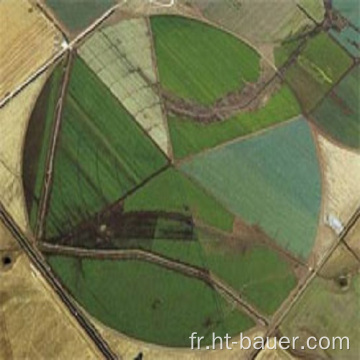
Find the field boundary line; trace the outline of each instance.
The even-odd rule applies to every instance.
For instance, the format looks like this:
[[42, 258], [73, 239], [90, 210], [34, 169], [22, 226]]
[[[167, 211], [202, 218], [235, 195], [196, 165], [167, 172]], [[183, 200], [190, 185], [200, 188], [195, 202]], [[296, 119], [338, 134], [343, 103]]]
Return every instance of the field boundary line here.
[[66, 91], [70, 76], [73, 55], [71, 50], [69, 51], [67, 61], [66, 68], [64, 72], [59, 96], [57, 99], [54, 116], [54, 121], [51, 134], [45, 169], [45, 176], [41, 195], [39, 203], [39, 216], [36, 228], [36, 238], [38, 239], [42, 237], [43, 233], [46, 213], [49, 205], [51, 188], [53, 179], [54, 163], [55, 154], [60, 135], [62, 115], [66, 96]]
[[[317, 262], [316, 255], [316, 247], [320, 241], [321, 227], [325, 225], [323, 225], [323, 220], [325, 215], [325, 211], [327, 200], [326, 196], [329, 190], [327, 184], [326, 177], [325, 164], [325, 160], [323, 152], [320, 145], [316, 127], [311, 123], [308, 122], [308, 127], [309, 125], [311, 136], [315, 147], [317, 162], [318, 160], [318, 167], [320, 172], [321, 188], [321, 193], [320, 208], [318, 213], [317, 230], [312, 249], [308, 257], [308, 262], [314, 261], [316, 265]], [[307, 119], [304, 115], [304, 118], [307, 122]]]
[[49, 8], [42, 2], [38, 0], [36, 2], [36, 6], [43, 15], [62, 35], [65, 39], [68, 42], [69, 34], [67, 30], [64, 25], [60, 22]]
[[360, 148], [354, 148], [350, 147], [347, 145], [334, 138], [319, 126], [316, 123], [313, 116], [309, 115], [307, 116], [303, 115], [304, 117], [311, 126], [314, 127], [317, 136], [321, 136], [334, 146], [338, 147], [342, 150], [349, 152], [356, 155], [360, 155]]
[[300, 112], [298, 115], [294, 116], [283, 121], [278, 122], [262, 128], [256, 131], [249, 133], [245, 135], [241, 135], [235, 138], [230, 139], [220, 143], [212, 147], [209, 147], [202, 150], [193, 154], [186, 156], [175, 161], [175, 165], [176, 167], [180, 166], [184, 163], [186, 163], [190, 161], [197, 156], [209, 153], [213, 151], [216, 151], [222, 148], [237, 142], [243, 141], [260, 136], [265, 134], [273, 129], [279, 128], [287, 125], [300, 119], [302, 115]]
[[[136, 186], [132, 188], [122, 196], [113, 202], [108, 204], [98, 211], [94, 213], [91, 217], [84, 220], [77, 224], [73, 229], [78, 229], [84, 227], [88, 223], [93, 221], [109, 211], [116, 210], [127, 197], [130, 196], [139, 190], [149, 182], [165, 171], [172, 167], [170, 162], [167, 162], [164, 166], [160, 168], [149, 176]], [[62, 241], [66, 241], [73, 238], [73, 235], [66, 234], [54, 239], [61, 239]]]
[[11, 92], [0, 100], [0, 109], [9, 101], [25, 88], [25, 87], [39, 76], [64, 55], [67, 51], [73, 47], [81, 40], [94, 30], [103, 22], [109, 17], [111, 16], [114, 11], [123, 4], [117, 4], [104, 13], [102, 16], [97, 19], [88, 27], [78, 35], [58, 52], [56, 53], [46, 62], [39, 68], [32, 73], [26, 80], [10, 91]]
[[[155, 74], [158, 87], [161, 87], [159, 69], [158, 71], [157, 58], [155, 48], [154, 38], [151, 26], [151, 21], [148, 15], [145, 19], [149, 35], [150, 41], [151, 52], [152, 62], [153, 69]], [[167, 113], [166, 111], [163, 97], [161, 95], [161, 91], [158, 91], [159, 98], [161, 110], [163, 117], [163, 122], [165, 127], [168, 140], [168, 150], [169, 154], [168, 155], [171, 161], [174, 161], [174, 155], [173, 146], [171, 138]]]
[[57, 278], [52, 272], [50, 267], [46, 262], [43, 256], [33, 243], [30, 238], [28, 238], [18, 226], [12, 217], [7, 212], [0, 200], [0, 219], [9, 230], [28, 258], [30, 262], [39, 272], [42, 275], [53, 291], [54, 296], [57, 296], [62, 302], [69, 312], [69, 316], [73, 316], [74, 320], [78, 322], [79, 326], [84, 330], [86, 334], [104, 356], [107, 359], [112, 360], [121, 359], [121, 357], [114, 354], [106, 341], [102, 337], [92, 323], [87, 317], [84, 312], [70, 296]]
[[298, 3], [296, 3], [297, 8], [307, 17], [317, 25], [321, 25], [322, 24], [324, 20], [326, 15], [326, 10], [324, 5], [324, 18], [320, 23], [313, 18], [310, 14], [303, 6]]
[[[310, 284], [316, 277], [320, 271], [327, 262], [333, 253], [360, 217], [360, 206], [359, 206], [347, 223], [342, 232], [338, 236], [337, 241], [335, 241], [324, 256], [315, 269], [310, 269], [307, 276], [304, 277], [302, 283], [298, 283], [297, 289], [295, 289], [295, 293], [292, 297], [285, 300], [284, 304], [278, 310], [274, 316], [267, 331], [263, 337], [266, 341], [266, 337], [271, 336], [281, 324], [295, 305], [300, 299], [307, 289]], [[261, 351], [261, 350], [255, 350], [250, 356], [250, 360], [255, 360], [257, 356]]]
[[42, 242], [38, 244], [42, 252], [56, 254], [61, 254], [65, 256], [72, 256], [106, 260], [137, 260], [150, 262], [167, 269], [181, 273], [186, 276], [198, 279], [224, 292], [230, 297], [254, 320], [261, 325], [268, 324], [268, 319], [259, 313], [254, 307], [244, 300], [242, 296], [235, 290], [214, 275], [210, 272], [202, 268], [192, 265], [187, 264], [181, 261], [172, 259], [156, 253], [139, 249], [96, 250], [60, 245], [54, 245]]
[[[138, 114], [147, 109], [153, 107], [151, 106], [142, 108], [142, 110], [135, 113], [132, 113], [124, 104], [124, 100], [119, 99], [112, 91], [109, 85], [105, 83], [95, 71], [90, 67], [85, 59], [80, 56], [90, 70], [102, 83], [107, 89], [116, 102], [121, 105], [130, 116], [132, 120], [141, 131], [151, 142], [165, 158], [169, 161], [172, 159], [169, 156], [160, 146], [145, 128], [137, 119]], [[153, 92], [155, 96], [158, 96], [159, 100], [159, 106], [161, 107], [161, 99], [160, 95], [156, 92], [154, 84], [148, 78], [142, 69], [138, 68], [131, 62], [127, 58], [114, 44], [109, 36], [100, 30], [99, 32], [101, 33], [103, 37], [113, 50], [121, 59], [121, 61], [125, 63], [129, 70], [132, 70], [139, 75], [146, 85], [149, 91]], [[136, 92], [133, 94], [129, 95], [129, 97], [136, 96]]]

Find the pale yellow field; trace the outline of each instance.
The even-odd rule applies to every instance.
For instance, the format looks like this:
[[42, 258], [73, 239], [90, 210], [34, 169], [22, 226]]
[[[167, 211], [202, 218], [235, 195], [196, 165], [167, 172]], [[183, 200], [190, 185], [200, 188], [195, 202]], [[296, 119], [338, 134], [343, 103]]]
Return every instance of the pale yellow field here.
[[[64, 306], [44, 281], [42, 277], [30, 263], [27, 257], [19, 250], [14, 251], [0, 250], [0, 256], [5, 253], [12, 258], [12, 265], [6, 269], [0, 267], [0, 358], [5, 360], [12, 359], [96, 359], [101, 357], [97, 350], [80, 327], [73, 319]], [[14, 240], [1, 222], [0, 225], [0, 249], [12, 243], [12, 247], [16, 247]]]
[[269, 342], [269, 346], [271, 349], [265, 349], [261, 351], [255, 359], [258, 360], [287, 360], [298, 359], [294, 357], [290, 354], [290, 353], [284, 350], [277, 348], [279, 347], [278, 343], [276, 349], [272, 349], [275, 345], [272, 337]]
[[360, 155], [337, 146], [318, 133], [314, 132], [318, 146], [322, 170], [323, 186], [322, 193], [323, 193], [321, 213], [317, 236], [313, 250], [308, 263], [310, 267], [315, 267], [327, 253], [338, 238], [338, 234], [328, 224], [328, 217], [331, 216], [335, 217], [341, 221], [342, 225], [345, 225], [360, 204], [360, 197], [354, 194], [360, 194]]
[[87, 62], [90, 67], [110, 89], [128, 111], [133, 115], [136, 120], [154, 140], [165, 153], [169, 154], [170, 150], [166, 121], [160, 103], [159, 97], [151, 88], [157, 81], [156, 73], [152, 59], [152, 50], [146, 19], [134, 19], [121, 22], [115, 25], [106, 27], [100, 32], [95, 32], [79, 50], [80, 56]]
[[0, 53], [0, 99], [11, 92], [28, 78], [28, 77], [49, 60], [60, 47], [61, 41], [61, 35], [56, 29], [35, 6], [30, 4], [27, 0], [0, 0], [0, 36], [1, 40]]
[[319, 134], [317, 137], [320, 148], [324, 170], [325, 182], [325, 215], [332, 214], [341, 220], [345, 225], [360, 204], [360, 154], [341, 148], [335, 145]]
[[22, 178], [21, 174], [22, 170], [23, 146], [27, 127], [31, 112], [42, 87], [44, 84], [48, 75], [44, 73], [31, 83], [7, 103], [4, 107], [0, 109], [0, 125], [1, 131], [0, 154], [0, 200], [10, 214], [17, 222], [23, 231], [28, 231], [28, 226], [27, 215], [25, 205]]

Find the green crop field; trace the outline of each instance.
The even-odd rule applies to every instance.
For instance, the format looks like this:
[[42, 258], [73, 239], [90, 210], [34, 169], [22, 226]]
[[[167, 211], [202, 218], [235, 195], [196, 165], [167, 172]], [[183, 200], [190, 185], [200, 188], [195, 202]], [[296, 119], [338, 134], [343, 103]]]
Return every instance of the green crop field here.
[[198, 280], [193, 279], [152, 264], [134, 261], [81, 260], [74, 258], [55, 256], [50, 256], [48, 260], [63, 282], [79, 303], [106, 325], [135, 338], [154, 343], [178, 347], [189, 347], [189, 337], [192, 332], [197, 332], [205, 337], [203, 345], [209, 344], [211, 340], [211, 333], [215, 332], [222, 337], [226, 333], [233, 334], [246, 330], [254, 325], [253, 321], [224, 300], [220, 295], [207, 285]]
[[56, 153], [53, 184], [49, 212], [47, 219], [47, 236], [53, 236], [62, 233], [107, 205], [115, 201], [166, 164], [166, 159], [105, 86], [87, 66], [81, 59], [77, 58], [74, 62], [63, 113], [59, 147]]
[[[346, 350], [346, 342], [343, 343], [343, 348], [341, 351], [338, 341], [334, 349], [329, 348], [318, 358], [349, 359], [357, 359], [360, 349], [359, 343], [360, 333], [359, 321], [360, 321], [359, 305], [360, 289], [360, 275], [358, 274], [352, 277], [349, 289], [345, 290], [341, 290], [335, 282], [331, 280], [327, 280], [317, 277], [309, 286], [300, 300], [295, 305], [289, 313], [280, 329], [284, 336], [299, 336], [304, 339], [310, 336], [314, 336], [318, 339], [325, 336], [331, 339], [334, 337], [349, 337], [350, 348]], [[335, 312], [342, 316], [334, 316]], [[298, 346], [303, 345], [299, 341]], [[315, 356], [314, 351], [311, 356]]]
[[169, 128], [174, 151], [176, 158], [182, 158], [189, 155], [194, 154], [202, 150], [213, 147], [223, 142], [253, 133], [269, 126], [289, 119], [296, 116], [301, 112], [298, 104], [290, 89], [284, 85], [280, 90], [271, 97], [264, 107], [252, 112], [244, 112], [224, 121], [207, 124], [200, 124], [191, 119], [184, 119], [173, 116], [169, 116]]
[[322, 32], [309, 40], [293, 65], [289, 67], [285, 75], [288, 82], [292, 87], [302, 104], [304, 111], [309, 112], [315, 107], [326, 93], [340, 78], [352, 64], [352, 60], [348, 54], [336, 43], [326, 33]]
[[292, 122], [268, 131], [258, 137], [238, 141], [199, 155], [180, 165], [181, 169], [201, 184], [218, 198], [222, 200], [230, 210], [239, 215], [249, 223], [259, 225], [272, 238], [280, 245], [300, 257], [306, 259], [312, 248], [317, 228], [321, 194], [321, 187], [319, 167], [315, 148], [309, 127], [304, 119], [300, 118]]
[[27, 206], [31, 228], [35, 230], [38, 212], [38, 208], [45, 176], [46, 159], [50, 142], [50, 136], [55, 116], [55, 109], [62, 77], [62, 64], [59, 64], [54, 70], [51, 76], [47, 81], [38, 99], [30, 119], [25, 141], [23, 168], [23, 174], [25, 193]]
[[201, 244], [198, 240], [189, 241], [185, 241], [168, 239], [155, 239], [152, 243], [151, 251], [159, 254], [166, 257], [188, 264], [206, 269], [207, 269], [207, 261], [204, 254]]
[[208, 269], [237, 291], [249, 302], [257, 307], [263, 313], [270, 315], [276, 311], [295, 286], [297, 282], [295, 275], [289, 263], [273, 250], [263, 245], [256, 244], [256, 238], [252, 245], [246, 249], [241, 249], [241, 240], [237, 239], [239, 248], [227, 246], [221, 238], [217, 237], [210, 237], [200, 231], [199, 237], [204, 249], [203, 259]]
[[212, 104], [217, 99], [229, 92], [241, 89], [245, 82], [254, 82], [258, 79], [260, 72], [259, 56], [256, 51], [233, 36], [225, 32], [198, 21], [176, 16], [152, 16], [151, 21], [151, 26], [154, 38], [160, 80], [163, 87], [181, 97], [199, 102], [206, 105]]
[[60, 0], [45, 0], [46, 5], [48, 5], [64, 25], [71, 31], [78, 31], [88, 26], [105, 12], [113, 5], [115, 5], [115, 0]]
[[360, 114], [359, 110], [360, 98], [359, 79], [360, 81], [360, 67], [358, 65], [335, 87], [332, 93], [324, 99], [322, 103], [318, 106], [313, 115], [316, 124], [320, 127], [332, 137], [347, 146], [355, 148], [360, 148], [360, 125], [359, 120]]
[[290, 39], [285, 39], [282, 43], [274, 48], [274, 53], [275, 65], [278, 69], [279, 68], [286, 63], [286, 62], [289, 58], [296, 50], [300, 45], [301, 43], [301, 39], [297, 38], [293, 39], [289, 38]]
[[125, 200], [124, 207], [125, 212], [132, 211], [168, 211], [179, 212], [191, 215], [210, 225], [231, 232], [234, 216], [215, 200], [212, 195], [206, 192], [184, 176], [175, 169], [169, 169], [159, 175]]

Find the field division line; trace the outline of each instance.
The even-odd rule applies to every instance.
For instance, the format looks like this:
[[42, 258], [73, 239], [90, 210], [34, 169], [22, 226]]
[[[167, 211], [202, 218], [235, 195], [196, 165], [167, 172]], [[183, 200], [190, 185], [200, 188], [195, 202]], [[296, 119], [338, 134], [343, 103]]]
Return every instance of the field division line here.
[[9, 230], [26, 254], [33, 265], [45, 279], [54, 292], [65, 306], [66, 306], [70, 313], [103, 355], [105, 359], [113, 360], [122, 359], [114, 354], [105, 340], [103, 339], [94, 326], [80, 308], [76, 304], [68, 294], [54, 274], [52, 272], [50, 267], [46, 262], [43, 256], [33, 243], [22, 231], [11, 216], [7, 212], [0, 201], [0, 219]]
[[[337, 241], [334, 242], [325, 255], [319, 263], [316, 269], [311, 269], [308, 274], [303, 280], [301, 284], [298, 285], [297, 292], [287, 303], [287, 300], [274, 316], [266, 333], [263, 337], [266, 341], [266, 337], [272, 336], [273, 334], [295, 305], [304, 293], [310, 284], [316, 277], [322, 268], [329, 259], [338, 246], [343, 240], [351, 229], [356, 223], [356, 222], [360, 217], [360, 207], [358, 207], [346, 225], [343, 230], [339, 235]], [[250, 359], [255, 360], [257, 356], [261, 351], [261, 350], [256, 350], [251, 354]]]
[[196, 278], [220, 290], [237, 303], [240, 307], [245, 312], [254, 320], [262, 325], [268, 324], [269, 322], [267, 318], [262, 315], [251, 305], [244, 300], [241, 295], [210, 272], [204, 269], [184, 263], [180, 261], [168, 258], [158, 254], [139, 249], [96, 250], [65, 246], [61, 245], [57, 245], [41, 242], [39, 246], [42, 252], [49, 253], [53, 253], [69, 256], [83, 257], [95, 259], [120, 260], [135, 260], [146, 261], [177, 272], [189, 277]]

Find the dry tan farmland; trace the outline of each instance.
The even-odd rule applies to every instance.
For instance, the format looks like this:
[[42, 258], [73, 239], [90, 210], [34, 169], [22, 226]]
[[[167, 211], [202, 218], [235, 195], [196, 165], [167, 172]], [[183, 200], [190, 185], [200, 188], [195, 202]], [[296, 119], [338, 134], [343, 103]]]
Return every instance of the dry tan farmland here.
[[[132, 339], [113, 330], [106, 327], [97, 321], [93, 319], [92, 320], [99, 332], [108, 343], [116, 354], [124, 360], [133, 360], [141, 351], [145, 359], [189, 360], [203, 360], [207, 359], [214, 360], [219, 359], [221, 353], [221, 359], [228, 360], [233, 360], [238, 359], [243, 360], [248, 359], [249, 351], [245, 350], [241, 350], [235, 346], [232, 350], [205, 350], [199, 351], [187, 349], [183, 349], [169, 348], [158, 346]], [[243, 334], [243, 336], [247, 336], [253, 339], [257, 336], [264, 336], [264, 329], [257, 327]], [[238, 339], [234, 339], [233, 341], [238, 341]], [[225, 347], [225, 341], [222, 346]]]
[[[27, 257], [21, 252], [6, 252], [7, 256], [11, 257], [12, 264], [6, 269], [0, 267], [0, 359], [49, 359], [53, 358], [60, 359], [92, 359], [101, 358], [94, 346], [75, 322], [59, 299], [55, 295], [30, 263]], [[16, 243], [2, 223], [0, 223], [0, 249], [6, 244]], [[5, 253], [0, 250], [0, 257]]]
[[4, 107], [0, 109], [0, 124], [2, 137], [0, 144], [0, 181], [2, 184], [0, 191], [1, 201], [23, 230], [27, 230], [28, 226], [24, 197], [22, 180], [21, 176], [23, 143], [29, 118], [33, 107], [39, 93], [46, 79], [47, 74], [43, 74], [31, 83], [20, 93], [9, 101]]
[[355, 195], [360, 193], [360, 154], [342, 148], [334, 144], [321, 135], [318, 135], [317, 137], [320, 148], [325, 179], [324, 178], [325, 194], [324, 205], [325, 217], [331, 214], [335, 216], [341, 220], [344, 225], [347, 222], [359, 205], [359, 197]]
[[0, 99], [13, 90], [23, 82], [52, 56], [61, 45], [61, 35], [36, 7], [25, 0], [4, 0], [0, 2], [0, 37], [2, 42], [0, 48]]
[[151, 41], [148, 32], [148, 27], [145, 19], [132, 19], [106, 28], [96, 33], [80, 48], [79, 53], [94, 72], [98, 75], [130, 113], [134, 116], [136, 120], [149, 134], [164, 152], [169, 153], [169, 144], [166, 123], [161, 109], [159, 96], [150, 88], [157, 81], [152, 59]]
[[329, 216], [333, 219], [339, 219], [344, 226], [359, 205], [360, 199], [353, 194], [360, 194], [360, 155], [337, 146], [329, 141], [321, 135], [315, 135], [317, 140], [322, 170], [322, 190], [323, 194], [322, 201], [322, 206], [318, 230], [315, 244], [308, 262], [309, 266], [314, 267], [318, 264], [337, 239], [337, 232], [329, 226]]
[[290, 354], [290, 353], [284, 350], [278, 348], [279, 346], [277, 343], [277, 349], [273, 349], [271, 348], [275, 346], [274, 344], [274, 340], [272, 337], [269, 342], [269, 345], [271, 349], [266, 349], [261, 351], [255, 359], [258, 360], [287, 360], [298, 359], [294, 357]]

